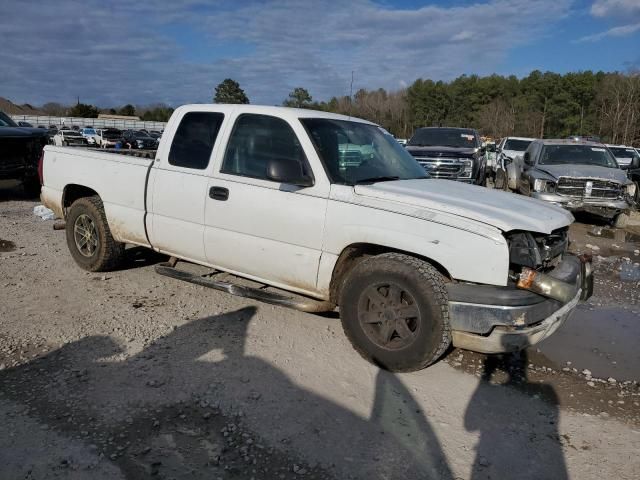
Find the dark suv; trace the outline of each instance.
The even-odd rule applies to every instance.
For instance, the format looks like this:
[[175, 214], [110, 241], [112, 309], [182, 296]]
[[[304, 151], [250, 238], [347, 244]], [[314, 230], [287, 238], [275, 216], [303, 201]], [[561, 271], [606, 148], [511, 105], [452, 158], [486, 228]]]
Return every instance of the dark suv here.
[[26, 193], [36, 195], [40, 190], [40, 184], [38, 174], [38, 162], [44, 146], [48, 143], [47, 130], [43, 129], [24, 127], [20, 127], [7, 115], [0, 111], [0, 180], [9, 179], [22, 180]]
[[418, 128], [408, 143], [405, 149], [422, 165], [432, 178], [448, 179], [481, 185], [485, 182], [486, 157], [480, 137], [476, 130], [464, 128], [436, 127]]

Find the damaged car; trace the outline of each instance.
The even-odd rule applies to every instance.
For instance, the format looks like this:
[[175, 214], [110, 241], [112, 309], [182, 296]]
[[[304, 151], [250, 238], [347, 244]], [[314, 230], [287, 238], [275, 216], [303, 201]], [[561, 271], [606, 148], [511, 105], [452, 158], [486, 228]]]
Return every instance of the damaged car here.
[[521, 161], [514, 162], [517, 174], [517, 190], [522, 194], [560, 206], [573, 212], [586, 212], [600, 216], [611, 221], [614, 226], [621, 228], [626, 225], [635, 194], [636, 186], [619, 166], [611, 152], [603, 144], [586, 141], [560, 140], [534, 140], [526, 150]]

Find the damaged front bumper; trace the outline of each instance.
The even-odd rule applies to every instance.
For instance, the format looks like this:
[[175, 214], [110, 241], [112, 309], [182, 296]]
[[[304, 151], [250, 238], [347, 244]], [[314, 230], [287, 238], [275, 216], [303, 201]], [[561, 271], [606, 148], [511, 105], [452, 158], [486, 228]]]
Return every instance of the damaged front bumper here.
[[532, 192], [531, 197], [559, 206], [573, 212], [578, 212], [582, 211], [608, 218], [610, 218], [621, 212], [627, 212], [631, 207], [631, 203], [624, 198], [614, 199], [608, 199], [589, 197], [570, 197], [547, 192]]
[[501, 353], [520, 350], [541, 341], [551, 335], [561, 326], [580, 300], [587, 300], [593, 293], [593, 278], [590, 258], [566, 255], [563, 260], [550, 274], [541, 274], [527, 282], [519, 282], [520, 286], [513, 285], [504, 287], [458, 283], [448, 285], [450, 319], [453, 332], [453, 346], [483, 353]]

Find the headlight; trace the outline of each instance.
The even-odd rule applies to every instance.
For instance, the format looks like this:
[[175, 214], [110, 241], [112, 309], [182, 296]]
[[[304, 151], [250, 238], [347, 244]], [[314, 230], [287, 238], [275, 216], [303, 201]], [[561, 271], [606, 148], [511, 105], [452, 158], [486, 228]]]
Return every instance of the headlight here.
[[471, 178], [473, 174], [473, 161], [470, 159], [459, 159], [460, 163], [462, 163], [464, 166], [462, 170], [459, 175], [460, 178]]
[[626, 191], [627, 195], [631, 196], [629, 197], [634, 197], [636, 194], [636, 188], [637, 188], [635, 183], [633, 183], [628, 185], [627, 184]]
[[540, 179], [535, 179], [534, 181], [533, 190], [537, 192], [551, 192], [555, 191], [555, 183], [551, 181]]

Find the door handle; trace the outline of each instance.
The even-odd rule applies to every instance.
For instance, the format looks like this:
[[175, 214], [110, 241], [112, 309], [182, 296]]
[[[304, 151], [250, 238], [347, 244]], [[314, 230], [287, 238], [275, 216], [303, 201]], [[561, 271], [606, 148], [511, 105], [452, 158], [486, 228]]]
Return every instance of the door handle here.
[[224, 201], [228, 199], [229, 195], [229, 191], [227, 188], [221, 187], [211, 187], [209, 191], [209, 197], [215, 200]]

